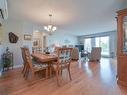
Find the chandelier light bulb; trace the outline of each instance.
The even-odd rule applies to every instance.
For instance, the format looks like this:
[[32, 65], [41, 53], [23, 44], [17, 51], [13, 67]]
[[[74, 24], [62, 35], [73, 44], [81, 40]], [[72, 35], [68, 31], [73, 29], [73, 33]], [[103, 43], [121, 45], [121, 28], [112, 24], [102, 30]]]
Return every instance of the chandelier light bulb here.
[[54, 26], [52, 30], [55, 31], [56, 31], [57, 28]]

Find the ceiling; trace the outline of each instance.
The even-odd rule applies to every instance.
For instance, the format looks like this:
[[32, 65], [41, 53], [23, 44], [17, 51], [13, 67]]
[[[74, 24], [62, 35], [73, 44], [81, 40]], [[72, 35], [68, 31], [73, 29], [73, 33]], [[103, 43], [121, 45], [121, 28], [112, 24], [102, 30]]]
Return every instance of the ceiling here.
[[94, 33], [101, 32], [111, 31], [116, 29], [116, 21], [115, 16], [116, 18], [116, 13], [115, 13], [120, 7], [124, 0], [8, 0], [8, 4], [9, 18], [14, 19], [25, 21], [29, 21], [42, 25], [42, 26], [48, 24], [49, 22], [49, 18], [48, 16], [51, 12], [53, 15], [52, 20], [53, 18], [53, 23], [58, 27], [58, 31], [60, 32], [63, 31], [68, 33], [71, 34], [79, 36], [82, 35]]

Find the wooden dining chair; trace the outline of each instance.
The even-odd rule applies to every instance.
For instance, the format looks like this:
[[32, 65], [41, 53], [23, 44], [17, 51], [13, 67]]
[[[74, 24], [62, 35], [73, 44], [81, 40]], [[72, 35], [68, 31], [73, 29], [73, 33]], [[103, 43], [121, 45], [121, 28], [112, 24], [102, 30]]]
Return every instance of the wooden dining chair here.
[[24, 48], [21, 47], [21, 50], [23, 62], [23, 67], [22, 71], [24, 78], [27, 70], [27, 66], [25, 58]]
[[59, 80], [60, 71], [62, 75], [62, 70], [65, 69], [67, 69], [69, 74], [70, 80], [72, 80], [70, 71], [71, 57], [72, 52], [71, 54], [72, 51], [72, 48], [58, 48], [57, 51], [58, 58], [56, 62], [53, 62], [53, 68], [56, 73], [57, 85], [60, 86], [59, 81]]
[[47, 78], [48, 74], [48, 65], [44, 64], [39, 63], [41, 64], [37, 63], [34, 62], [33, 64], [30, 54], [30, 53], [28, 48], [22, 47], [24, 48], [21, 48], [23, 60], [24, 61], [24, 65], [23, 69], [24, 77], [27, 79], [29, 73], [31, 70], [32, 77], [34, 78], [36, 72], [45, 70], [45, 78]]

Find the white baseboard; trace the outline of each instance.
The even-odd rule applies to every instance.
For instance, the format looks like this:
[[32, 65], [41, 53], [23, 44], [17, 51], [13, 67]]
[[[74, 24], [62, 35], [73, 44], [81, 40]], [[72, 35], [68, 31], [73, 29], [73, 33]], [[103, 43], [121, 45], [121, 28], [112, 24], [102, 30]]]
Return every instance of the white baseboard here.
[[[13, 66], [13, 68], [19, 68], [23, 66], [24, 65], [15, 65], [17, 66]], [[0, 78], [2, 75], [2, 69], [0, 72]], [[12, 67], [8, 68], [11, 69], [11, 68]]]
[[12, 68], [19, 68], [23, 66], [22, 63], [21, 65], [17, 65]]

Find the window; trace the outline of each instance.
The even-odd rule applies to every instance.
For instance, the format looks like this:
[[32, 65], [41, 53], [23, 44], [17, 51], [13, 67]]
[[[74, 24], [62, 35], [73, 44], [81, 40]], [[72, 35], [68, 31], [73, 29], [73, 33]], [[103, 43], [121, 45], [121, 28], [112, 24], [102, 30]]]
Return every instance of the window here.
[[92, 48], [91, 42], [91, 38], [87, 38], [86, 40], [85, 38], [84, 45], [84, 49], [88, 51], [89, 52], [91, 52], [91, 46]]
[[102, 55], [104, 55], [109, 56], [110, 52], [109, 47], [109, 36], [104, 36], [106, 37], [96, 37], [95, 40], [95, 46], [97, 47], [101, 47], [102, 49]]

